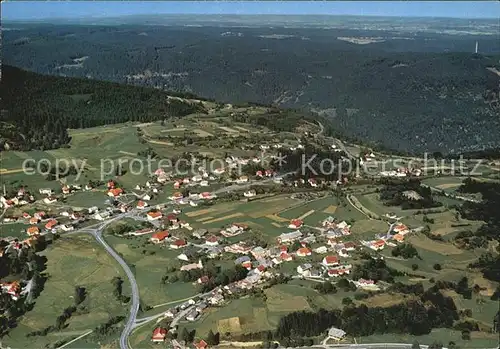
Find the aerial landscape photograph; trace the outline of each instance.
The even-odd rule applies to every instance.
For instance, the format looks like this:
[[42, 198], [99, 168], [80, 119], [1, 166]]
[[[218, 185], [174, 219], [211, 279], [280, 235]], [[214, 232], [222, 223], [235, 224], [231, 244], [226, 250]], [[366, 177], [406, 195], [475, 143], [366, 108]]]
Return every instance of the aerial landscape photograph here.
[[204, 349], [275, 348], [372, 349], [500, 349], [500, 1], [1, 1], [0, 138], [0, 349], [147, 349], [160, 348]]

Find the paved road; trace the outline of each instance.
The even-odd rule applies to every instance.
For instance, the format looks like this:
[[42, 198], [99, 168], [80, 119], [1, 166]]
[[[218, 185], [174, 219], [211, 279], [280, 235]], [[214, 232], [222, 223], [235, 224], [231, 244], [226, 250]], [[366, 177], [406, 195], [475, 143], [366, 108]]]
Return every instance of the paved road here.
[[131, 216], [135, 214], [135, 210], [130, 212], [118, 215], [102, 223], [98, 223], [96, 228], [92, 228], [97, 225], [95, 225], [78, 230], [64, 235], [70, 235], [78, 233], [89, 233], [95, 238], [98, 243], [102, 245], [105, 249], [121, 266], [125, 272], [131, 286], [131, 303], [130, 314], [120, 337], [120, 349], [128, 349], [128, 337], [135, 323], [140, 303], [138, 286], [134, 276], [130, 268], [127, 264], [112, 248], [102, 237], [102, 233], [106, 226], [117, 220], [121, 219], [127, 216]]

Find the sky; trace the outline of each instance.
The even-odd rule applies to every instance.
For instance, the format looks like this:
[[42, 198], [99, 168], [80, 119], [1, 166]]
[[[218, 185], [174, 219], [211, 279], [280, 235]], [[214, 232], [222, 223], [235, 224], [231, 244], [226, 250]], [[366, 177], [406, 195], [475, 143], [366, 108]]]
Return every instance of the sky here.
[[129, 15], [149, 14], [246, 14], [251, 15], [262, 14], [278, 14], [282, 15], [291, 14], [354, 15], [387, 16], [420, 17], [490, 18], [500, 18], [500, 1], [351, 1], [203, 1], [28, 1], [9, 0], [2, 2], [1, 9], [2, 20], [40, 20], [52, 18], [114, 17]]

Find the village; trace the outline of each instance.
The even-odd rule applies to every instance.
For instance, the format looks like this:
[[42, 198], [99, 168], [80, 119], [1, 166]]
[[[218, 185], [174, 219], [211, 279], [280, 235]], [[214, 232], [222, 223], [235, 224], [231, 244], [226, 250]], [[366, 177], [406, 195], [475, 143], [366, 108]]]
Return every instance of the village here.
[[[210, 278], [203, 274], [205, 266], [202, 260], [211, 259], [232, 259], [235, 266], [241, 266], [247, 272], [244, 278], [224, 285], [219, 285], [207, 292], [196, 296], [151, 318], [159, 325], [152, 331], [151, 342], [162, 342], [174, 338], [168, 334], [178, 331], [179, 322], [193, 323], [199, 320], [208, 308], [225, 306], [236, 295], [245, 294], [251, 290], [267, 288], [269, 283], [280, 277], [303, 280], [313, 283], [329, 282], [334, 284], [341, 279], [347, 280], [356, 289], [379, 292], [387, 287], [385, 283], [363, 278], [353, 280], [350, 275], [361, 253], [368, 253], [374, 258], [385, 258], [378, 253], [388, 246], [393, 247], [405, 242], [406, 235], [418, 232], [420, 228], [411, 229], [395, 215], [386, 217], [387, 230], [378, 233], [368, 240], [354, 238], [352, 227], [342, 216], [331, 215], [313, 225], [305, 223], [301, 217], [290, 219], [281, 233], [262, 246], [254, 242], [251, 225], [235, 220], [219, 229], [199, 228], [199, 223], [183, 211], [194, 212], [210, 205], [217, 205], [221, 196], [232, 191], [240, 192], [239, 200], [249, 201], [260, 200], [254, 185], [267, 184], [310, 190], [323, 190], [330, 187], [340, 187], [347, 183], [347, 178], [328, 183], [318, 178], [292, 179], [271, 169], [256, 170], [254, 174], [234, 175], [233, 170], [252, 162], [258, 163], [259, 158], [240, 158], [231, 156], [225, 159], [226, 166], [209, 171], [202, 167], [193, 175], [180, 178], [160, 168], [154, 172], [146, 182], [129, 189], [121, 187], [118, 180], [112, 179], [100, 183], [90, 182], [84, 185], [61, 185], [60, 193], [54, 189], [42, 188], [35, 194], [22, 187], [10, 199], [2, 195], [1, 200], [4, 211], [3, 223], [21, 223], [25, 225], [26, 239], [4, 237], [3, 253], [29, 248], [48, 235], [76, 234], [83, 229], [88, 229], [103, 223], [122, 220], [126, 218], [142, 224], [140, 228], [121, 232], [121, 238], [147, 237], [150, 244], [178, 252], [176, 259], [181, 263], [179, 270], [183, 272], [198, 271], [200, 277], [193, 283], [200, 286], [210, 283]], [[79, 210], [73, 209], [64, 204], [66, 198], [84, 192], [94, 193], [108, 198], [104, 206], [92, 206]], [[2, 291], [17, 299], [25, 294], [29, 280], [18, 280], [2, 284]], [[380, 172], [380, 176], [400, 176], [420, 175], [407, 169], [402, 168], [389, 173]], [[339, 341], [346, 333], [337, 328], [337, 335], [328, 336]], [[40, 202], [49, 208], [44, 211], [31, 209]], [[208, 344], [203, 339], [195, 343], [195, 348], [205, 348]], [[7, 215], [8, 209], [15, 209], [20, 215]], [[173, 347], [185, 347], [173, 339]], [[24, 206], [32, 208], [20, 212]], [[373, 152], [366, 162], [374, 158]], [[160, 203], [159, 197], [166, 199]]]

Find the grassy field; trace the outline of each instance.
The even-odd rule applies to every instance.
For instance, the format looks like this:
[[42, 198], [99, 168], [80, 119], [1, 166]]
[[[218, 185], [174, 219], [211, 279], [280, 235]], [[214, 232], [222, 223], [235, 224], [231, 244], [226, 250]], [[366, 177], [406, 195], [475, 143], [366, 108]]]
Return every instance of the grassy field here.
[[[141, 301], [145, 304], [152, 306], [163, 303], [185, 298], [197, 294], [196, 287], [190, 283], [177, 282], [172, 284], [162, 284], [161, 279], [166, 273], [166, 269], [171, 262], [183, 251], [177, 251], [150, 244], [144, 245], [148, 237], [135, 237], [130, 240], [109, 235], [105, 238], [110, 244], [125, 260], [130, 266], [135, 275], [139, 288]], [[142, 252], [144, 250], [147, 254], [147, 259]]]
[[[3, 344], [18, 348], [39, 347], [65, 339], [71, 339], [92, 329], [108, 320], [110, 316], [125, 315], [128, 306], [122, 306], [113, 296], [113, 286], [110, 280], [116, 276], [121, 276], [125, 279], [124, 288], [124, 294], [130, 293], [129, 286], [119, 265], [99, 246], [88, 236], [75, 236], [73, 237], [63, 237], [52, 246], [47, 249], [45, 253], [48, 259], [47, 270], [49, 277], [41, 294], [36, 300], [34, 308], [21, 319], [19, 325], [6, 337], [2, 338]], [[74, 286], [86, 287], [87, 297], [83, 304], [87, 307], [89, 313], [75, 314], [67, 322], [68, 326], [60, 332], [51, 333], [44, 337], [25, 337], [27, 333], [55, 324], [56, 317], [62, 314], [63, 309], [73, 304]]]
[[422, 183], [438, 189], [444, 190], [446, 192], [454, 192], [462, 183], [462, 181], [466, 178], [464, 177], [433, 177], [435, 178], [423, 179]]
[[471, 332], [471, 341], [465, 341], [461, 339], [461, 332], [447, 329], [435, 329], [428, 335], [418, 336], [414, 336], [402, 334], [391, 334], [375, 335], [367, 337], [357, 337], [356, 339], [358, 344], [367, 343], [386, 343], [388, 342], [411, 343], [418, 340], [419, 344], [429, 345], [435, 341], [438, 341], [447, 346], [450, 341], [455, 342], [460, 349], [476, 349], [493, 348], [498, 345], [498, 334], [490, 334]]
[[[80, 166], [85, 160], [85, 170], [79, 179], [78, 183], [85, 183], [92, 179], [99, 179], [101, 175], [101, 167], [105, 173], [109, 168], [109, 163], [107, 159], [116, 161], [120, 159], [124, 160], [134, 158], [140, 150], [146, 149], [146, 145], [140, 143], [137, 134], [137, 127], [131, 124], [119, 124], [79, 130], [70, 130], [71, 141], [70, 148], [62, 148], [54, 150], [44, 151], [17, 152], [13, 151], [2, 152], [2, 160], [0, 164], [0, 168], [10, 171], [21, 169], [26, 159], [33, 159], [37, 163], [42, 159], [46, 159], [55, 165], [55, 159], [74, 161]], [[60, 184], [56, 181], [47, 181], [40, 174], [28, 175], [22, 172], [4, 172], [1, 177], [6, 185], [24, 184], [35, 189], [42, 187], [60, 188]], [[74, 177], [67, 177], [65, 181], [69, 184], [77, 182]], [[140, 175], [134, 180], [135, 184], [140, 180], [144, 180], [145, 176]], [[125, 169], [138, 169], [124, 162]], [[131, 176], [130, 171], [124, 182]], [[33, 162], [27, 165], [33, 166]]]

